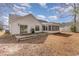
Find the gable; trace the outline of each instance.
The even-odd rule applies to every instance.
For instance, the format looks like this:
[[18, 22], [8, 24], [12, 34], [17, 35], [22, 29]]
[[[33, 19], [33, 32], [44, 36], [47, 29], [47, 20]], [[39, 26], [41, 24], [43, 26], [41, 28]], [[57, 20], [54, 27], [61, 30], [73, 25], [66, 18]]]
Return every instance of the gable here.
[[16, 22], [21, 20], [25, 21], [24, 20], [26, 21], [27, 20], [33, 21], [34, 23], [34, 21], [39, 23], [41, 22], [37, 20], [32, 14], [29, 14], [25, 16], [21, 16], [11, 15], [9, 17], [9, 22], [11, 23]]

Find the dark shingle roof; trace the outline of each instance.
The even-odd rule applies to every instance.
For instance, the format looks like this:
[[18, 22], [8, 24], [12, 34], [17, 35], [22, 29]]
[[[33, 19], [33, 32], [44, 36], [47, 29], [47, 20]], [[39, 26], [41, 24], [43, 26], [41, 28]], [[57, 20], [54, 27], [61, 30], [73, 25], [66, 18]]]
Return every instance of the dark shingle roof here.
[[47, 23], [47, 21], [43, 20], [38, 20], [38, 21]]

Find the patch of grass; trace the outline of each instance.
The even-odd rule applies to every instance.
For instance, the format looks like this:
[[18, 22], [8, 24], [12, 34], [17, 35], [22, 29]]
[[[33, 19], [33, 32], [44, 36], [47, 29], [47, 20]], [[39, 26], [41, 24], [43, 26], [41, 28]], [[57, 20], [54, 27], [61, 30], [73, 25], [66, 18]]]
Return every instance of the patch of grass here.
[[71, 32], [78, 32], [76, 30], [76, 26], [72, 25], [70, 29], [71, 29]]

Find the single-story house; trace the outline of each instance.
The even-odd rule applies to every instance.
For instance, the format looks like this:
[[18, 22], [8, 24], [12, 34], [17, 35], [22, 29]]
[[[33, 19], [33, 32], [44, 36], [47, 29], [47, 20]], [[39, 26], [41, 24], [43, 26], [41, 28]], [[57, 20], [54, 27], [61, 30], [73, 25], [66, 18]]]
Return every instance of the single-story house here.
[[10, 14], [9, 17], [9, 29], [11, 34], [22, 34], [33, 33], [33, 32], [37, 33], [42, 32], [46, 32], [50, 33], [59, 32], [59, 28], [60, 24], [59, 23], [49, 22], [42, 20], [37, 19], [36, 17], [31, 14], [29, 14], [25, 16], [19, 16]]
[[[61, 23], [60, 30], [62, 32], [72, 32], [71, 28], [74, 24], [74, 22], [73, 21], [69, 22]], [[76, 20], [76, 32], [79, 32], [79, 20]]]

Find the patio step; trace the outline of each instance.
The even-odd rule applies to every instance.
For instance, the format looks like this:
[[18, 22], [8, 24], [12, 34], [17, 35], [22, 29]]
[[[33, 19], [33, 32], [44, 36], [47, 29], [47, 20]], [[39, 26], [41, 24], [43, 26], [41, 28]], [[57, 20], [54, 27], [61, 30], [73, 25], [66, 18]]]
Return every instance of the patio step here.
[[29, 39], [33, 39], [40, 38], [40, 37], [48, 34], [44, 33], [41, 33], [43, 34], [35, 34], [29, 35], [19, 36], [15, 36], [17, 41], [19, 41]]

